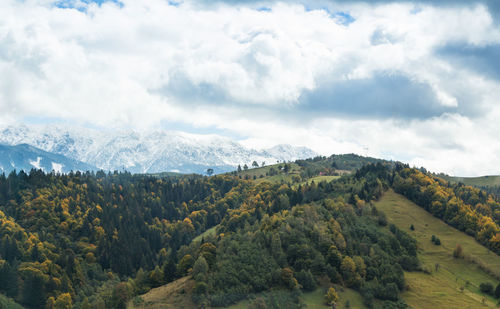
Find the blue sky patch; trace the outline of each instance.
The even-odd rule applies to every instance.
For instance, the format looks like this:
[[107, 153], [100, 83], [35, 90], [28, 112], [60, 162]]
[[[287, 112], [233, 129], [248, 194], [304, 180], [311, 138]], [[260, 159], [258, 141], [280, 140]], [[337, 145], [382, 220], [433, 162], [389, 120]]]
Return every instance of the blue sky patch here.
[[52, 4], [56, 7], [66, 9], [76, 9], [82, 12], [86, 12], [86, 5], [93, 3], [95, 3], [99, 5], [99, 6], [107, 2], [111, 2], [123, 7], [123, 3], [121, 1], [117, 0], [58, 0], [60, 1], [56, 1]]
[[181, 5], [183, 1], [181, 0], [169, 0], [168, 3], [170, 6], [174, 6], [177, 7]]
[[270, 12], [273, 10], [269, 7], [260, 7], [256, 9], [259, 11], [264, 12]]
[[354, 22], [355, 20], [356, 19], [349, 14], [350, 13], [339, 11], [329, 15], [331, 15], [331, 16], [339, 21], [339, 23], [346, 26]]

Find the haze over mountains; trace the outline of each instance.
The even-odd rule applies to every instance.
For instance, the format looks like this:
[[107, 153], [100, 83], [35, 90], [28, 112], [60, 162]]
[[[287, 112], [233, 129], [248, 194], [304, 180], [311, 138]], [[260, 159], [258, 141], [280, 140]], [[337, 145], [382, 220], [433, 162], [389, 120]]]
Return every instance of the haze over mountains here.
[[[104, 131], [79, 127], [57, 126], [26, 126], [22, 125], [6, 127], [0, 130], [0, 144], [12, 145], [27, 144], [49, 153], [67, 157], [67, 159], [51, 157], [58, 167], [63, 164], [62, 172], [74, 169], [80, 169], [127, 170], [133, 173], [153, 173], [169, 171], [185, 173], [203, 173], [209, 168], [213, 168], [216, 173], [232, 170], [240, 164], [251, 164], [254, 160], [260, 164], [264, 161], [268, 164], [278, 161], [290, 161], [317, 156], [315, 152], [305, 147], [296, 147], [289, 145], [278, 145], [268, 149], [260, 150], [247, 148], [228, 138], [215, 135], [200, 135], [174, 131], [162, 131], [158, 130], [146, 132], [131, 131]], [[25, 155], [29, 162], [36, 162], [38, 157], [44, 157], [38, 150], [26, 148], [17, 148], [16, 151], [29, 150]], [[15, 168], [21, 169], [20, 162], [2, 162], [3, 171], [7, 172]], [[51, 163], [46, 166], [40, 166], [47, 171], [51, 171]], [[48, 157], [41, 162], [52, 162]], [[81, 161], [87, 165], [83, 165], [73, 160]], [[27, 167], [38, 167], [30, 163]]]

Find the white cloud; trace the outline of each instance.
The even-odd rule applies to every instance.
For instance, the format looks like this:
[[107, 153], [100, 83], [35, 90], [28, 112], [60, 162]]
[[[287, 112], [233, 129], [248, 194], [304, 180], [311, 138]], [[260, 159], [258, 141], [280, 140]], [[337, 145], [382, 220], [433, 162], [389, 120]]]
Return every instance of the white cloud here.
[[[244, 143], [258, 147], [278, 143], [303, 144], [325, 154], [351, 152], [401, 159], [439, 171], [462, 174], [500, 173], [500, 162], [494, 157], [500, 147], [496, 135], [500, 126], [491, 115], [498, 115], [498, 83], [464, 67], [458, 67], [435, 55], [435, 49], [453, 42], [481, 46], [500, 43], [500, 33], [485, 5], [438, 7], [410, 4], [331, 4], [330, 10], [349, 12], [356, 21], [347, 25], [323, 10], [306, 10], [301, 4], [271, 3], [271, 11], [259, 11], [247, 6], [227, 6], [202, 7], [187, 1], [175, 7], [162, 0], [141, 1], [123, 0], [123, 7], [109, 2], [99, 5], [74, 2], [82, 10], [57, 8], [49, 1], [27, 1], [5, 0], [0, 5], [0, 122], [13, 122], [34, 117], [58, 118], [105, 127], [156, 127], [163, 121], [182, 122], [194, 127], [213, 127], [231, 131], [246, 137]], [[433, 118], [414, 120], [346, 118], [339, 115], [306, 116], [294, 111], [304, 91], [313, 91], [324, 81], [340, 81], [372, 78], [381, 72], [402, 75], [415, 82], [429, 85], [441, 106], [455, 108], [455, 115], [437, 115]]]

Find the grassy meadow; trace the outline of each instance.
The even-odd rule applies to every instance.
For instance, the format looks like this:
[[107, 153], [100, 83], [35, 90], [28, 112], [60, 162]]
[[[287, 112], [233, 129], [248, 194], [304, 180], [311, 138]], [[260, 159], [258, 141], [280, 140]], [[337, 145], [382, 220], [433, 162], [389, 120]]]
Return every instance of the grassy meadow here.
[[[490, 272], [500, 276], [500, 257], [477, 242], [471, 237], [453, 228], [402, 196], [390, 190], [378, 201], [375, 206], [386, 213], [389, 222], [408, 232], [417, 240], [419, 251], [419, 258], [423, 266], [430, 274], [421, 272], [405, 273], [409, 290], [401, 294], [407, 303], [414, 308], [497, 308], [497, 301], [493, 298], [484, 294], [479, 291], [479, 285], [484, 282], [489, 282], [497, 286], [498, 280]], [[464, 258], [453, 258], [453, 251], [458, 243], [463, 247]], [[430, 241], [433, 234], [441, 240], [441, 245], [435, 245]], [[409, 230], [413, 223], [415, 231]]]
[[466, 184], [464, 185], [477, 186], [496, 186], [500, 185], [500, 176], [492, 176], [470, 177], [462, 177], [446, 176], [440, 175], [438, 176], [442, 178], [453, 183], [458, 183], [460, 182]]
[[[350, 308], [354, 308], [362, 309], [366, 308], [361, 297], [359, 293], [351, 289], [346, 288], [342, 288], [339, 286], [335, 286], [339, 298], [336, 309], [340, 309], [349, 308], [345, 306], [348, 301]], [[306, 306], [305, 308], [316, 309], [327, 309], [332, 307], [324, 304], [324, 296], [326, 292], [326, 287], [318, 287], [317, 289], [311, 292], [303, 293], [302, 297], [303, 301]], [[250, 303], [248, 300], [244, 300], [225, 308], [228, 309], [247, 309]]]
[[170, 283], [151, 290], [146, 294], [133, 298], [127, 305], [127, 309], [161, 309], [165, 308], [174, 309], [194, 309], [199, 307], [191, 300], [191, 291], [194, 285], [194, 280], [192, 280], [190, 276], [186, 276]]

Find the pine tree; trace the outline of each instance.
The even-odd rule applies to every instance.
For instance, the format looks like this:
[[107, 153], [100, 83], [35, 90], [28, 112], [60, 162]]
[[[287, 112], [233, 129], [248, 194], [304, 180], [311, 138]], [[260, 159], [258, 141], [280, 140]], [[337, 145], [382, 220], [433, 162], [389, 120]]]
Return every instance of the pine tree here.
[[18, 276], [16, 270], [7, 262], [3, 260], [3, 266], [0, 259], [0, 291], [4, 292], [8, 296], [13, 298], [17, 296], [18, 290]]

